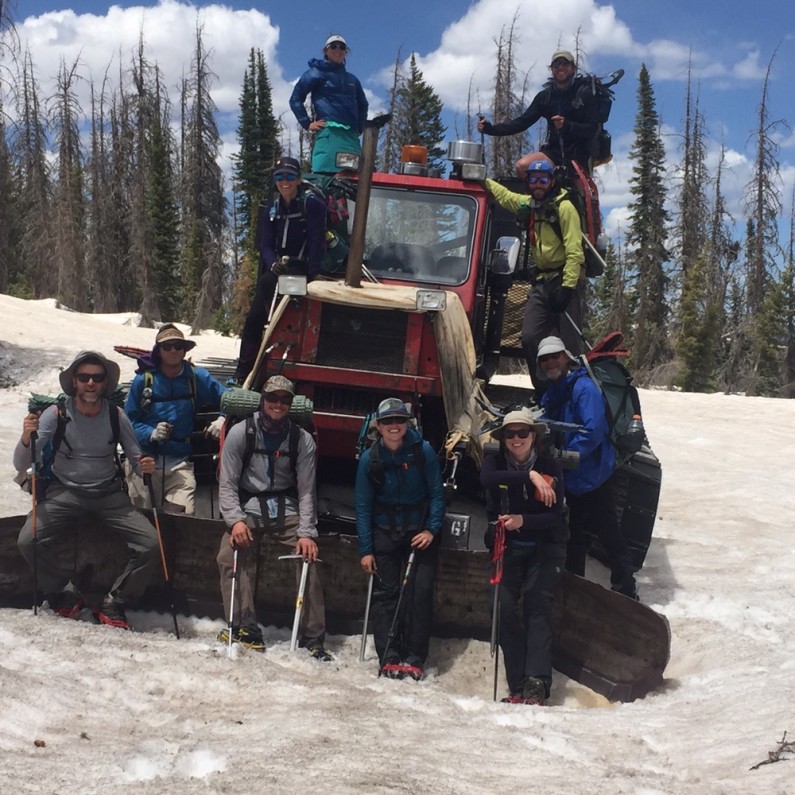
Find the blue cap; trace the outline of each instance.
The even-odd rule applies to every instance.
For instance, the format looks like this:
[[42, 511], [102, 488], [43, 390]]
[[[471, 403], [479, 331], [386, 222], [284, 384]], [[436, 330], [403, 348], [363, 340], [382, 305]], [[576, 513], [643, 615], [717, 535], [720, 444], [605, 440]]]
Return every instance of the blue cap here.
[[546, 172], [552, 174], [554, 171], [555, 167], [553, 163], [546, 159], [539, 159], [532, 162], [527, 169], [527, 174], [534, 172]]

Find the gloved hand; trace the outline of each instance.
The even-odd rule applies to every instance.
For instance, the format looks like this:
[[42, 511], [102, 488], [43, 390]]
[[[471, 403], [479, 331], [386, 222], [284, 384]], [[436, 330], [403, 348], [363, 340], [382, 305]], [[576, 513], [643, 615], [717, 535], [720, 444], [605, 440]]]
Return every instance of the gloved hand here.
[[213, 422], [209, 424], [205, 430], [205, 436], [211, 437], [216, 440], [220, 439], [222, 429], [225, 421], [225, 417], [220, 416], [213, 421]]
[[559, 285], [550, 289], [548, 293], [548, 303], [551, 310], [557, 313], [563, 313], [566, 309], [572, 296], [575, 292], [574, 288]]
[[271, 267], [271, 272], [277, 277], [282, 274], [286, 273], [290, 258], [285, 256], [280, 259], [275, 261]]
[[154, 442], [162, 442], [167, 440], [170, 436], [172, 426], [164, 421], [159, 423], [153, 430], [150, 436], [150, 440]]

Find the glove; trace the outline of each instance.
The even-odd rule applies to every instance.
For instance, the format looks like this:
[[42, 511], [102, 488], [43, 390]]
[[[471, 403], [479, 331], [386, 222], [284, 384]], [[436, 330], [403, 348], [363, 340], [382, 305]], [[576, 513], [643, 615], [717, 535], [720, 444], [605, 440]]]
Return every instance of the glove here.
[[285, 256], [280, 259], [275, 261], [271, 267], [271, 272], [277, 277], [282, 274], [286, 273], [288, 265], [290, 258]]
[[166, 422], [160, 422], [153, 430], [150, 436], [150, 440], [154, 442], [162, 442], [167, 440], [170, 436], [171, 430], [172, 428], [170, 424]]
[[209, 424], [205, 430], [205, 435], [217, 440], [220, 439], [222, 429], [225, 421], [225, 417], [220, 416], [213, 421], [213, 422]]
[[561, 286], [557, 286], [548, 292], [548, 303], [551, 310], [557, 313], [563, 313], [566, 309], [572, 296], [575, 292], [574, 288]]

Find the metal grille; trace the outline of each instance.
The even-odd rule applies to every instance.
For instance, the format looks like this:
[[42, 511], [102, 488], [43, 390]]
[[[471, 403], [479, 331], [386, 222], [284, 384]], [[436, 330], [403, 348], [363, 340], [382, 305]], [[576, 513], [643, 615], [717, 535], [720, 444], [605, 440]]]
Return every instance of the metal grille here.
[[358, 416], [364, 416], [375, 411], [381, 401], [390, 395], [336, 386], [317, 385], [314, 390], [313, 406], [315, 411]]
[[325, 303], [322, 308], [321, 323], [316, 359], [318, 365], [392, 373], [402, 373], [408, 320], [408, 314], [400, 311], [385, 311]]

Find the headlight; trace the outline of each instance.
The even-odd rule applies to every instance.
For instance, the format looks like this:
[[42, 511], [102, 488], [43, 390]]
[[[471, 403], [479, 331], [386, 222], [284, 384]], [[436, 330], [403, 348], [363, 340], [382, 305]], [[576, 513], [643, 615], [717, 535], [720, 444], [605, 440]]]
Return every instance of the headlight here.
[[278, 277], [278, 292], [280, 295], [303, 296], [307, 295], [307, 277], [302, 275], [295, 275], [283, 274]]
[[469, 180], [482, 181], [486, 179], [486, 166], [479, 163], [463, 163], [461, 166], [461, 180]]
[[337, 152], [335, 159], [335, 164], [338, 169], [343, 170], [350, 170], [355, 171], [359, 169], [360, 159], [359, 154], [344, 152]]
[[416, 296], [416, 307], [418, 311], [445, 311], [446, 307], [446, 292], [442, 290], [418, 290]]

